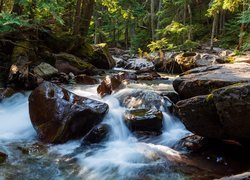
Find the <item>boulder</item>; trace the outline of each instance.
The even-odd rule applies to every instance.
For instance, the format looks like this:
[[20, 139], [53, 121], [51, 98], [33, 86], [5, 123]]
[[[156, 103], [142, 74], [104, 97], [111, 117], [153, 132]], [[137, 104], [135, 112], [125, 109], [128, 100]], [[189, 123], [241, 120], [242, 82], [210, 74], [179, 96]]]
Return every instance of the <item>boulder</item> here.
[[92, 55], [91, 61], [88, 61], [96, 67], [102, 69], [112, 69], [116, 64], [115, 60], [114, 60], [109, 51], [108, 46], [106, 43], [101, 43], [103, 44], [98, 44], [93, 46], [94, 48], [93, 57]]
[[105, 139], [108, 135], [111, 128], [108, 124], [102, 124], [95, 126], [84, 138], [83, 140], [88, 143], [98, 143]]
[[80, 74], [82, 75], [79, 75], [75, 77], [76, 83], [81, 84], [91, 85], [99, 83], [97, 82], [99, 81], [94, 78], [84, 74]]
[[45, 142], [50, 143], [63, 143], [69, 140], [78, 138], [82, 137], [88, 133], [96, 124], [100, 123], [102, 119], [108, 110], [108, 105], [104, 103], [84, 97], [78, 96], [72, 93], [67, 90], [56, 85], [48, 82], [44, 82], [32, 92], [29, 98], [29, 108], [30, 118], [33, 125], [40, 139]]
[[120, 80], [119, 76], [106, 76], [105, 78], [98, 87], [97, 90], [98, 94], [102, 97], [104, 97], [104, 96], [112, 94], [112, 92], [117, 91], [123, 88], [124, 87], [124, 83], [123, 85], [121, 78]]
[[136, 90], [129, 90], [131, 91], [126, 90], [126, 92], [123, 92], [119, 93], [116, 95], [121, 105], [125, 107], [131, 109], [129, 108], [141, 109], [145, 108], [150, 109], [155, 108], [159, 111], [162, 106], [167, 108], [166, 104], [168, 104], [168, 102], [165, 102], [163, 97], [161, 96], [157, 93], [152, 91]]
[[182, 74], [178, 78], [174, 80], [173, 85], [176, 92], [180, 95], [181, 99], [185, 99], [196, 96], [201, 95], [205, 95], [210, 94], [213, 90], [230, 85], [237, 83], [244, 82], [250, 82], [250, 74], [249, 76], [250, 69], [250, 65], [245, 63], [238, 63], [236, 64], [227, 64], [215, 65], [197, 68], [188, 71]]
[[250, 114], [250, 83], [237, 84], [221, 88], [214, 91], [209, 95], [197, 96], [189, 99], [183, 100], [178, 102], [175, 107], [175, 111], [187, 128], [189, 130], [198, 135], [206, 137], [222, 139], [224, 138], [231, 139], [250, 139], [250, 130], [249, 132], [250, 124], [249, 120]]
[[250, 54], [246, 55], [238, 56], [234, 58], [234, 62], [243, 63], [249, 63], [250, 65]]
[[224, 134], [222, 127], [220, 123], [218, 114], [217, 114], [215, 105], [214, 105], [213, 101], [208, 99], [207, 96], [197, 96], [192, 98], [181, 101], [178, 102], [175, 107], [174, 111], [184, 124], [186, 128], [195, 134], [205, 137], [214, 138], [222, 138], [223, 132]]
[[58, 73], [58, 70], [49, 64], [47, 63], [42, 62], [42, 63], [37, 66], [33, 69], [35, 75], [40, 76], [40, 77], [45, 79], [50, 77]]
[[71, 72], [76, 75], [80, 74], [84, 74], [93, 75], [97, 74], [97, 69], [91, 64], [71, 54], [63, 53], [59, 53], [61, 54], [56, 54], [54, 55], [56, 60], [55, 66], [58, 70], [59, 72], [63, 72], [67, 74], [68, 74]]
[[163, 116], [162, 112], [155, 109], [135, 109], [131, 110], [126, 110], [124, 114], [124, 120], [129, 129], [133, 131], [147, 131], [151, 132], [152, 131], [156, 132], [160, 132], [162, 128], [163, 124]]
[[5, 162], [8, 157], [8, 155], [4, 153], [0, 152], [0, 164]]
[[177, 92], [173, 91], [164, 91], [166, 92], [161, 92], [160, 95], [164, 97], [164, 96], [168, 97], [175, 105], [180, 99], [180, 98]]
[[12, 88], [7, 88], [5, 89], [0, 89], [0, 102], [4, 99], [12, 96], [15, 92]]
[[183, 53], [178, 55], [175, 57], [175, 61], [180, 65], [183, 71], [186, 71], [191, 69], [195, 67], [196, 67], [196, 60], [199, 59], [200, 59], [200, 54], [191, 52], [186, 52], [188, 53]]
[[146, 59], [138, 58], [132, 58], [134, 59], [129, 59], [125, 67], [125, 69], [138, 70], [145, 71], [143, 72], [151, 71], [155, 70], [154, 64], [150, 61]]

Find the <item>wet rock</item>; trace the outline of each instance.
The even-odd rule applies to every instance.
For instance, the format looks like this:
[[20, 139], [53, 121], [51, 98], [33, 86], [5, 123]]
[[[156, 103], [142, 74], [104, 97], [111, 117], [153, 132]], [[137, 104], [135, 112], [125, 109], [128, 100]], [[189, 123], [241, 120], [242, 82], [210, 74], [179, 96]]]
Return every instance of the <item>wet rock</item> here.
[[217, 180], [245, 180], [250, 179], [250, 172], [245, 172], [240, 174], [224, 177], [223, 177]]
[[100, 123], [102, 119], [108, 110], [108, 105], [104, 103], [84, 97], [78, 96], [72, 93], [67, 90], [56, 85], [48, 82], [44, 82], [37, 88], [33, 91], [29, 98], [29, 110], [31, 121], [40, 139], [45, 142], [50, 143], [63, 143], [71, 139], [74, 139], [82, 137], [88, 133], [96, 124]]
[[168, 97], [175, 105], [180, 99], [180, 98], [177, 92], [173, 91], [165, 91], [167, 92], [163, 92], [159, 94], [164, 97], [164, 96]]
[[196, 135], [192, 134], [180, 140], [180, 142], [176, 145], [175, 145], [174, 149], [183, 150], [183, 148], [192, 152], [196, 152], [200, 150], [204, 147], [205, 143], [204, 139], [206, 138]]
[[71, 54], [63, 53], [59, 53], [61, 54], [55, 54], [54, 56], [56, 60], [55, 66], [58, 70], [59, 72], [63, 72], [67, 74], [68, 74], [71, 72], [76, 75], [81, 74], [93, 75], [97, 74], [97, 69], [91, 64]]
[[49, 64], [47, 63], [45, 63], [44, 62], [40, 64], [33, 69], [35, 75], [39, 76], [44, 79], [48, 78], [58, 73], [58, 70]]
[[214, 138], [222, 138], [224, 133], [224, 131], [221, 124], [219, 120], [219, 117], [216, 111], [216, 108], [212, 100], [207, 99], [207, 96], [197, 96], [192, 98], [181, 101], [180, 101], [176, 104], [175, 109], [174, 111], [184, 124], [188, 130], [189, 130], [195, 134], [205, 137]]
[[120, 101], [121, 105], [127, 108], [136, 108], [134, 109], [143, 108], [149, 108], [147, 109], [155, 108], [159, 110], [161, 106], [163, 106], [165, 105], [164, 98], [155, 92], [151, 91], [135, 90], [131, 90], [131, 91], [119, 93], [117, 95], [118, 100]]
[[125, 69], [140, 70], [145, 72], [150, 71], [156, 70], [155, 69], [154, 64], [150, 61], [149, 61], [146, 59], [135, 58], [133, 59], [129, 59], [126, 66], [125, 65]]
[[162, 128], [163, 121], [163, 117], [162, 112], [155, 109], [136, 109], [132, 110], [126, 110], [126, 111], [124, 115], [124, 119], [125, 123], [128, 127], [130, 129], [133, 131], [151, 131], [160, 132]]
[[184, 99], [200, 95], [205, 95], [210, 94], [213, 90], [230, 85], [237, 83], [244, 82], [250, 82], [250, 74], [249, 76], [250, 68], [250, 64], [239, 63], [237, 64], [232, 64], [214, 65], [205, 67], [197, 68], [190, 70], [182, 74], [178, 78], [174, 80], [173, 85], [176, 92], [180, 95], [181, 99]]
[[118, 75], [119, 79], [122, 80], [137, 80], [137, 75], [135, 73], [131, 72], [119, 72]]
[[100, 124], [95, 127], [84, 137], [84, 141], [92, 144], [93, 143], [98, 143], [105, 139], [105, 137], [106, 139], [109, 133], [111, 128], [110, 127], [108, 124]]
[[0, 164], [5, 162], [7, 160], [8, 156], [8, 155], [2, 152], [0, 152]]
[[0, 102], [4, 99], [12, 96], [15, 92], [12, 88], [7, 88], [5, 89], [0, 89]]
[[116, 57], [113, 56], [114, 61], [115, 59], [116, 65], [115, 67], [120, 68], [126, 67], [125, 66], [127, 63], [124, 59]]
[[92, 64], [96, 67], [102, 69], [109, 69], [113, 68], [116, 64], [115, 60], [114, 60], [109, 51], [108, 46], [106, 43], [104, 43], [100, 44], [94, 45], [94, 50], [93, 55], [90, 62]]
[[183, 100], [178, 102], [175, 107], [175, 111], [187, 128], [189, 130], [198, 135], [206, 137], [222, 139], [249, 139], [250, 137], [249, 129], [250, 127], [249, 119], [250, 115], [250, 83], [244, 83], [242, 84], [237, 84], [221, 88], [212, 92], [210, 95], [198, 96], [189, 99]]
[[112, 92], [117, 91], [123, 88], [124, 86], [122, 82], [119, 78], [119, 76], [106, 76], [105, 78], [98, 87], [97, 90], [98, 94], [102, 97], [104, 97], [104, 96], [112, 94]]
[[98, 82], [96, 79], [91, 77], [84, 74], [80, 74], [82, 75], [79, 75], [75, 77], [76, 83], [80, 84], [84, 84], [89, 85], [97, 84]]

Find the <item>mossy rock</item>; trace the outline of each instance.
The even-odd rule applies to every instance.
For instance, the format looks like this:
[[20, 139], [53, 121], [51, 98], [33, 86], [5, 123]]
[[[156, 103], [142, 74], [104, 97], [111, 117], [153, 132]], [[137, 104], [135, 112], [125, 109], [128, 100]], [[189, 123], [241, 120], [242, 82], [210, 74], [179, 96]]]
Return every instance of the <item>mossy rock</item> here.
[[36, 58], [36, 56], [34, 52], [31, 47], [33, 46], [29, 43], [31, 42], [25, 41], [19, 41], [21, 42], [17, 42], [17, 44], [14, 48], [12, 53], [11, 60], [12, 64], [16, 63], [19, 58], [21, 57], [25, 57], [30, 61], [34, 61]]
[[8, 157], [9, 156], [4, 153], [0, 152], [0, 163], [4, 163], [7, 159]]

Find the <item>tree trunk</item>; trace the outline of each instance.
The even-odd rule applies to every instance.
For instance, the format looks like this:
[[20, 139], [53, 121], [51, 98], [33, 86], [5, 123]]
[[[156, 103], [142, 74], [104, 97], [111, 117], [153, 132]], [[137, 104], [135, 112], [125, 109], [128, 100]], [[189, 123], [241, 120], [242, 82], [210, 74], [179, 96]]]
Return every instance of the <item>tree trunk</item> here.
[[155, 3], [154, 5], [155, 0], [151, 0], [151, 31], [152, 41], [156, 40], [155, 39], [155, 21], [154, 23], [155, 17], [155, 12], [154, 7], [155, 9]]
[[0, 14], [2, 12], [4, 3], [4, 0], [0, 0]]
[[80, 32], [80, 26], [81, 14], [81, 10], [82, 0], [77, 0], [76, 4], [76, 8], [74, 21], [73, 32], [74, 35], [78, 35]]
[[214, 38], [216, 29], [217, 19], [218, 15], [216, 13], [214, 16], [212, 28], [211, 38], [210, 49], [213, 50], [214, 42]]
[[[189, 3], [187, 6], [188, 7], [188, 11], [190, 20], [190, 28], [192, 24], [192, 13], [191, 8]], [[188, 40], [191, 40], [192, 38], [192, 30], [193, 29], [189, 28], [188, 36]]]
[[[162, 0], [159, 0], [158, 8], [158, 12], [160, 12], [162, 7]], [[157, 27], [155, 28], [160, 29], [160, 18], [158, 15], [157, 22]], [[158, 40], [160, 38], [158, 34], [157, 37]]]
[[82, 24], [83, 26], [81, 30], [81, 34], [85, 37], [87, 36], [91, 20], [93, 13], [94, 8], [95, 0], [83, 0], [82, 7]]
[[183, 24], [186, 25], [186, 18], [187, 14], [186, 16], [187, 12], [186, 14], [187, 10], [187, 5], [186, 0], [185, 0], [184, 5], [184, 9], [183, 20]]
[[22, 15], [23, 9], [22, 5], [21, 5], [18, 3], [14, 3], [12, 11], [12, 13], [16, 13], [18, 15]]
[[[237, 49], [240, 50], [242, 48], [243, 44], [244, 38], [243, 34], [245, 30], [245, 25], [246, 24], [242, 23], [240, 28], [239, 43]], [[247, 9], [247, 5], [244, 5], [243, 3], [243, 12], [241, 13], [244, 13]], [[245, 2], [244, 0], [243, 2]]]

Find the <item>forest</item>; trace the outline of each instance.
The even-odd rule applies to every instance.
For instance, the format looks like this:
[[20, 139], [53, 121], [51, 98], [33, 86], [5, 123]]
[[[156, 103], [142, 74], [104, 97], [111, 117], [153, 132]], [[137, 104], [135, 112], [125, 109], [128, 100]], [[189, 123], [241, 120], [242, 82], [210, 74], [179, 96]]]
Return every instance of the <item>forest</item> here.
[[250, 0], [0, 0], [0, 179], [72, 179], [103, 180], [180, 179], [250, 179], [250, 64]]

